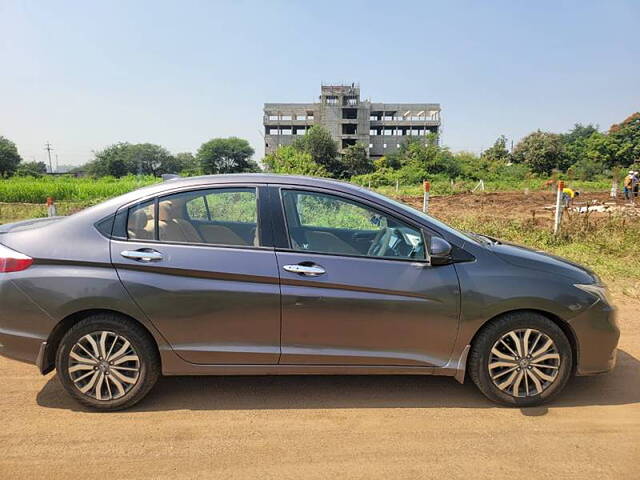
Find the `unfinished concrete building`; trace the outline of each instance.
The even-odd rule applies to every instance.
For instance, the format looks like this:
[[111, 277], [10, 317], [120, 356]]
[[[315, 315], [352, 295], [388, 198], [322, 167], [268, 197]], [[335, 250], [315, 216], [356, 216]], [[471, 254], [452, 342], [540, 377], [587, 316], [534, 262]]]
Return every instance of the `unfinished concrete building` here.
[[360, 85], [322, 85], [319, 103], [264, 103], [265, 153], [273, 153], [278, 147], [291, 144], [298, 136], [303, 135], [313, 125], [322, 125], [329, 131], [341, 150], [358, 142], [366, 146], [370, 158], [376, 158], [395, 151], [410, 137], [422, 137], [431, 132], [438, 133], [441, 127], [440, 105], [433, 103], [378, 103], [360, 99]]

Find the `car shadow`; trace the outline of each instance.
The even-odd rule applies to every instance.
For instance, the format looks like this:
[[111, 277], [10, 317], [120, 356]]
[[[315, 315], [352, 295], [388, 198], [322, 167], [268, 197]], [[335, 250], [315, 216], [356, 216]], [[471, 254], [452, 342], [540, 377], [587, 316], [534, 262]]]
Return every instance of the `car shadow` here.
[[[329, 409], [386, 408], [501, 408], [481, 395], [469, 379], [462, 386], [451, 378], [434, 376], [350, 376], [309, 376], [237, 376], [163, 377], [145, 399], [127, 412], [142, 412], [178, 410]], [[600, 405], [622, 405], [640, 402], [640, 361], [624, 351], [618, 350], [618, 363], [613, 372], [603, 376], [573, 378], [559, 398], [547, 406], [520, 409], [524, 416], [538, 416], [546, 414], [549, 408]], [[90, 412], [67, 395], [56, 377], [52, 375], [37, 396], [37, 403], [42, 407]]]

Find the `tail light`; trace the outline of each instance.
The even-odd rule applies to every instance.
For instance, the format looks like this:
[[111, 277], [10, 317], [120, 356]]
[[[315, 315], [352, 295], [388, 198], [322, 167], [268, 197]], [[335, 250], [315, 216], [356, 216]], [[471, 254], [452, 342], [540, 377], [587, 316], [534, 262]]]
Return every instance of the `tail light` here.
[[33, 264], [33, 259], [28, 256], [4, 246], [0, 244], [0, 273], [21, 271], [26, 269]]

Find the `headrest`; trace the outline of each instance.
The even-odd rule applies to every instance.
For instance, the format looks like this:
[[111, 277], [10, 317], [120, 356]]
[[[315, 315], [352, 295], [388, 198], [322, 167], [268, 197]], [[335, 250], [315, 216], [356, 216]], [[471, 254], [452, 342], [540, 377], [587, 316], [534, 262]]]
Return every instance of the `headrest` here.
[[159, 203], [159, 221], [169, 221], [178, 218], [178, 219], [183, 218], [182, 208], [186, 202], [186, 199], [178, 198], [175, 197], [170, 200], [164, 200]]
[[159, 221], [168, 221], [174, 218], [173, 212], [174, 206], [170, 200], [166, 200], [159, 203]]
[[147, 212], [143, 209], [139, 209], [134, 211], [130, 217], [128, 221], [130, 228], [138, 230], [144, 229], [147, 225], [149, 218]]

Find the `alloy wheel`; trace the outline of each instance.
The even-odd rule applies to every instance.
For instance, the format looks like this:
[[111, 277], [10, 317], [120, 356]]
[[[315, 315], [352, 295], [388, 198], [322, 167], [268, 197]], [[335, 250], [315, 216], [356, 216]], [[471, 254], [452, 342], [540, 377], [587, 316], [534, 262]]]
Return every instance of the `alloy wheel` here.
[[494, 344], [491, 350], [488, 364], [489, 374], [492, 381], [497, 388], [506, 393], [515, 397], [529, 397], [538, 395], [546, 389], [556, 380], [560, 366], [560, 355], [554, 341], [546, 334], [537, 330], [529, 328], [512, 330], [502, 336]]
[[83, 394], [101, 401], [115, 400], [124, 396], [136, 385], [139, 379], [141, 363], [138, 355], [129, 340], [123, 336], [110, 331], [97, 331], [85, 335], [76, 342], [69, 352], [68, 373], [76, 388]]

